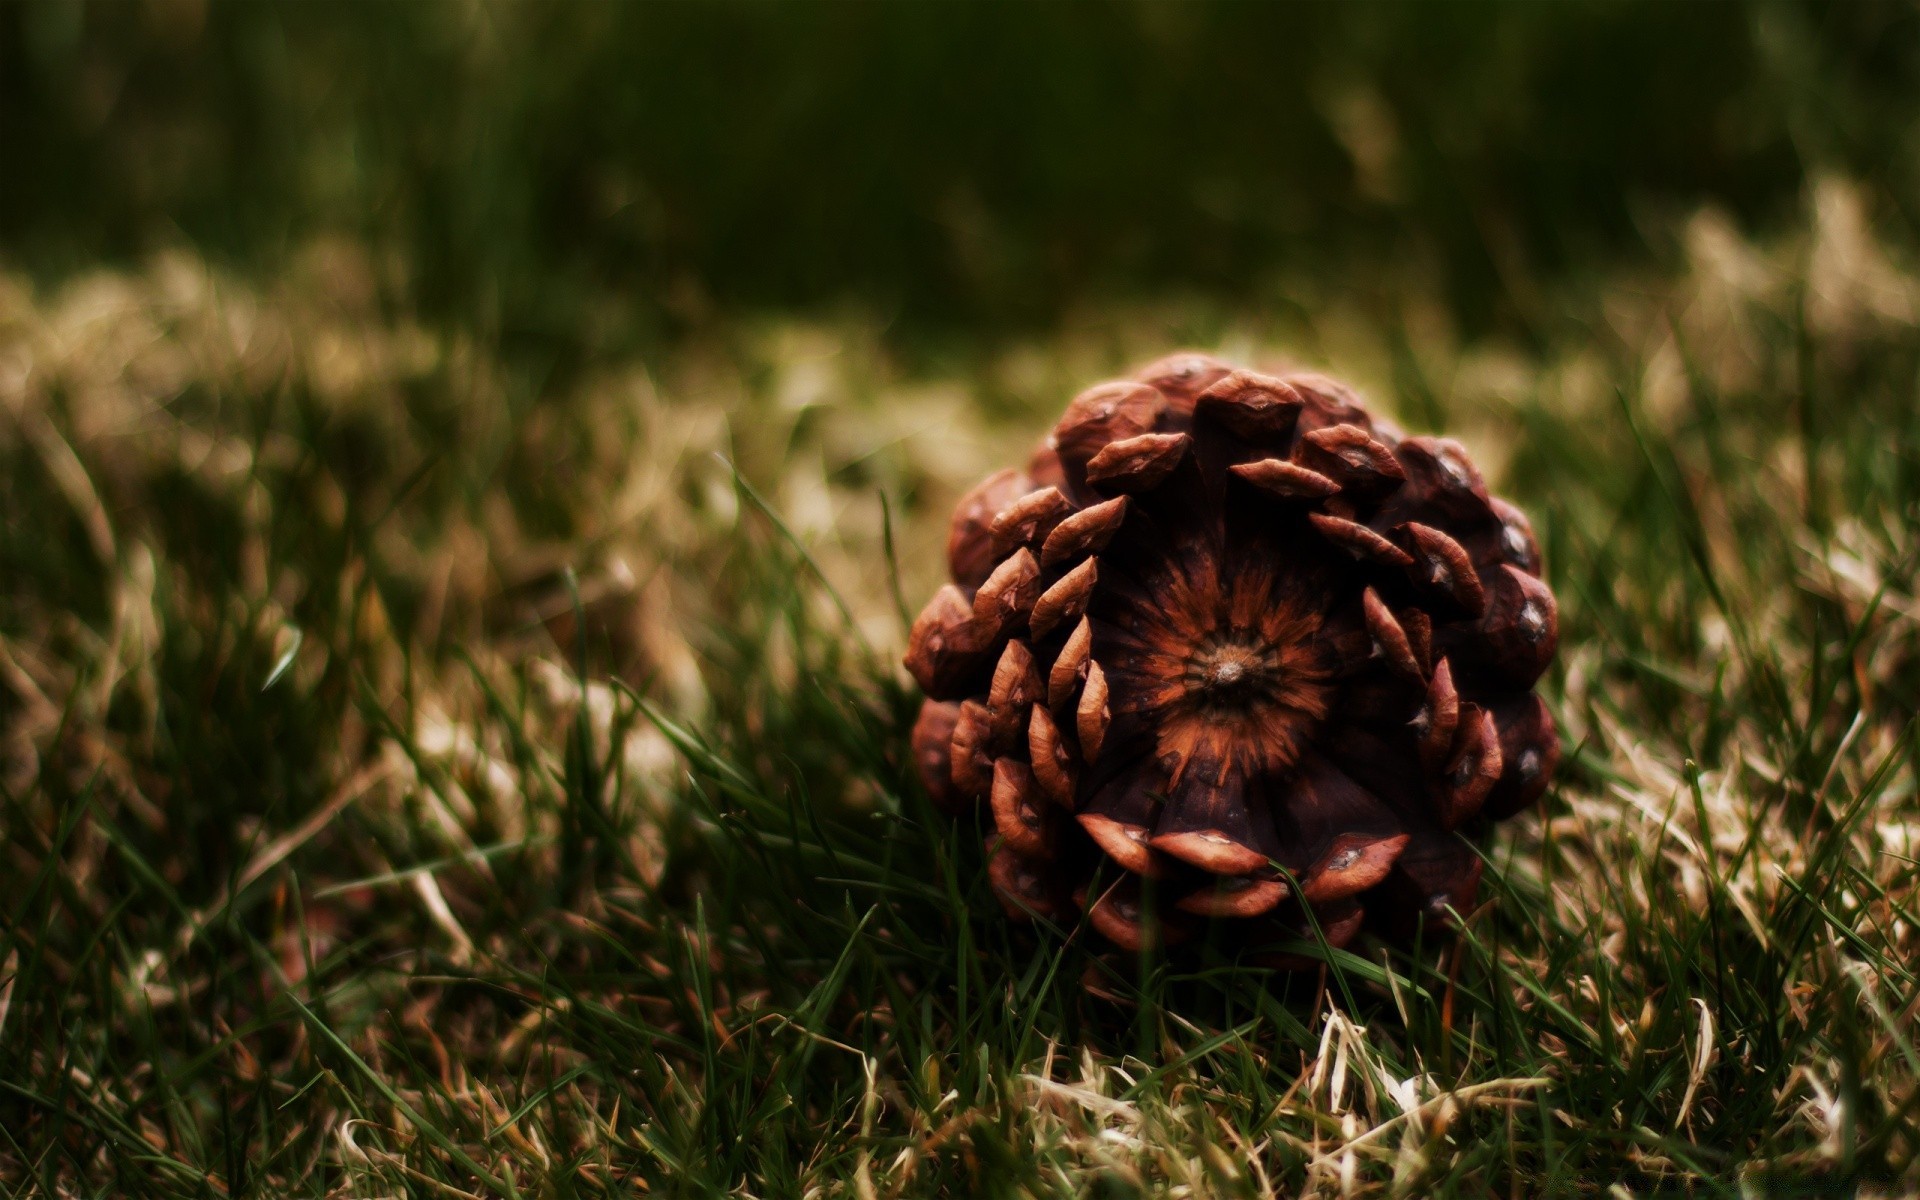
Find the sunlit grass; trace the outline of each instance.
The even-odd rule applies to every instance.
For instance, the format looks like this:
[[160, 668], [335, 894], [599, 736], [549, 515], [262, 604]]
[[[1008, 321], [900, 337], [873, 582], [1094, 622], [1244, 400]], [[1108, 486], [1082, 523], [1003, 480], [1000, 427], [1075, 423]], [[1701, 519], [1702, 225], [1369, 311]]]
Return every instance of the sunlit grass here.
[[[1913, 719], [1919, 704], [1920, 284], [1873, 241], [1850, 190], [1832, 183], [1810, 208], [1805, 237], [1755, 246], [1711, 213], [1678, 231], [1665, 277], [1595, 280], [1556, 302], [1560, 332], [1538, 351], [1454, 342], [1417, 303], [1402, 330], [1355, 310], [1229, 324], [1180, 312], [1117, 312], [1071, 334], [909, 377], [862, 328], [741, 324], [667, 362], [609, 362], [555, 385], [470, 338], [352, 302], [353, 249], [334, 245], [274, 286], [216, 276], [191, 259], [0, 298], [0, 763], [7, 873], [0, 883], [0, 1182], [17, 1195], [1107, 1195], [1456, 1195], [1920, 1187], [1920, 822]], [[1536, 518], [1564, 615], [1563, 655], [1544, 687], [1573, 753], [1544, 804], [1492, 837], [1485, 900], [1456, 944], [1363, 945], [1316, 975], [1259, 972], [1206, 945], [1168, 960], [1105, 955], [1086, 931], [1012, 929], [984, 891], [979, 831], [931, 810], [904, 763], [903, 615], [932, 586], [953, 491], [1029, 440], [1075, 387], [1179, 339], [1254, 358], [1287, 352], [1360, 379], [1409, 425], [1462, 435]]]

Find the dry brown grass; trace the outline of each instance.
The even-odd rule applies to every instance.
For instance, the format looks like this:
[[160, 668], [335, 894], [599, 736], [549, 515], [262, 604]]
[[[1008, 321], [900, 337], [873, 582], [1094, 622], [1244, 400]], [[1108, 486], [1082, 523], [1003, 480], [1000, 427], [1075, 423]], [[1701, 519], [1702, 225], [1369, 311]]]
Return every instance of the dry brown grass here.
[[1568, 625], [1550, 696], [1575, 755], [1547, 804], [1494, 841], [1499, 881], [1454, 958], [1376, 950], [1315, 984], [1122, 969], [1089, 999], [1077, 980], [1097, 963], [1078, 945], [1008, 936], [979, 904], [975, 861], [942, 853], [898, 766], [901, 611], [932, 589], [950, 499], [1028, 443], [1072, 390], [1195, 333], [1183, 311], [1104, 311], [938, 379], [904, 375], [873, 328], [774, 322], [728, 325], [663, 362], [602, 362], [546, 378], [408, 314], [353, 245], [318, 244], [283, 281], [231, 279], [184, 252], [44, 290], [0, 277], [0, 460], [9, 512], [0, 549], [0, 776], [7, 808], [0, 1179], [20, 1194], [308, 1192], [333, 1195], [731, 1189], [743, 1194], [1374, 1195], [1786, 1187], [1789, 1180], [1849, 1181], [1888, 1196], [1920, 1187], [1915, 733], [1920, 276], [1875, 237], [1861, 191], [1830, 180], [1811, 197], [1804, 234], [1758, 245], [1713, 211], [1678, 230], [1673, 273], [1598, 285], [1544, 352], [1460, 341], [1436, 305], [1409, 302], [1396, 330], [1359, 305], [1303, 295], [1311, 314], [1213, 325], [1202, 340], [1233, 358], [1306, 360], [1364, 383], [1415, 428], [1441, 420], [1538, 512]]

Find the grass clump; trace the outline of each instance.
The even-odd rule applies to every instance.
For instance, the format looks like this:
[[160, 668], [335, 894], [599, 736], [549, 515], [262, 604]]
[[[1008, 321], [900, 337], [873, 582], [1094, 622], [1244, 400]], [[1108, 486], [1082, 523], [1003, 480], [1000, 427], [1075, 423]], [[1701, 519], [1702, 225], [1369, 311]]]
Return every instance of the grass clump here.
[[[16, 1195], [1069, 1195], [1898, 1194], [1920, 1187], [1920, 979], [1916, 517], [1920, 515], [1920, 282], [1874, 234], [1860, 190], [1829, 180], [1813, 192], [1802, 234], [1756, 244], [1711, 210], [1660, 236], [1661, 270], [1570, 285], [1539, 345], [1457, 340], [1416, 297], [1395, 322], [1323, 301], [1236, 323], [1178, 308], [1121, 308], [1037, 347], [979, 354], [946, 374], [905, 374], [858, 324], [736, 323], [668, 358], [547, 374], [376, 301], [352, 244], [321, 243], [271, 287], [230, 278], [185, 255], [45, 289], [11, 278], [0, 295], [0, 805], [0, 1183]], [[950, 828], [919, 795], [901, 751], [914, 702], [896, 666], [904, 607], [930, 588], [954, 491], [1031, 436], [1074, 385], [1179, 339], [1250, 358], [1292, 349], [1367, 384], [1412, 426], [1447, 428], [1536, 516], [1563, 611], [1563, 657], [1544, 687], [1574, 751], [1544, 806], [1492, 840], [1486, 902], [1452, 947], [1370, 945], [1300, 976], [1254, 971], [1211, 950], [1145, 961], [1105, 956], [1082, 931], [1035, 935], [999, 920], [983, 885], [977, 830]]]

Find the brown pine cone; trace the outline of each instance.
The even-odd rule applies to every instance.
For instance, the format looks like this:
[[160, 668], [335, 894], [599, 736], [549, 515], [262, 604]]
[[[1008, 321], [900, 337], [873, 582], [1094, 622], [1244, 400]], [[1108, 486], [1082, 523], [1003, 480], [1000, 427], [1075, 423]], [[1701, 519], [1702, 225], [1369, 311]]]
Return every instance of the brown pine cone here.
[[1187, 353], [1080, 394], [1026, 468], [991, 475], [958, 504], [947, 549], [952, 577], [914, 622], [905, 664], [928, 696], [913, 732], [913, 750], [930, 795], [949, 812], [987, 803], [997, 832], [989, 841], [991, 883], [1011, 916], [1066, 919], [1077, 903], [1102, 935], [1123, 948], [1178, 940], [1217, 918], [1250, 947], [1306, 931], [1309, 911], [1328, 942], [1346, 945], [1366, 922], [1393, 929], [1467, 910], [1477, 893], [1481, 860], [1455, 831], [1526, 808], [1542, 794], [1561, 754], [1552, 719], [1532, 688], [1557, 649], [1557, 612], [1526, 517], [1490, 494], [1457, 442], [1400, 435], [1341, 384], [1317, 375], [1263, 376]]

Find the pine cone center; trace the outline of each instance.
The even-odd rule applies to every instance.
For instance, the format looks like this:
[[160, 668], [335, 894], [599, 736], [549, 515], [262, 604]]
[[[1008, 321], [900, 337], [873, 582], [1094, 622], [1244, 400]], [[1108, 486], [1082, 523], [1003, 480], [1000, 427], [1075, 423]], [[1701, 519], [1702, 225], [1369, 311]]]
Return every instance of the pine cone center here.
[[[1162, 703], [1139, 706], [1159, 710], [1159, 756], [1176, 776], [1196, 759], [1213, 766], [1223, 774], [1231, 770], [1252, 776], [1286, 768], [1311, 740], [1327, 708], [1325, 674], [1305, 641], [1272, 640], [1258, 630], [1229, 630], [1204, 634], [1192, 643], [1174, 687], [1152, 688]], [[1136, 680], [1122, 673], [1116, 679], [1116, 708], [1134, 708], [1124, 690]]]
[[1277, 649], [1228, 636], [1198, 646], [1188, 664], [1185, 680], [1195, 704], [1200, 708], [1225, 714], [1240, 714], [1253, 707], [1272, 702], [1289, 691], [1289, 679], [1283, 656]]

